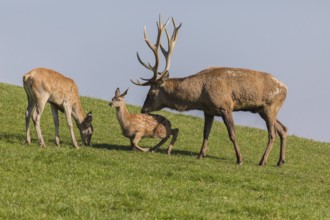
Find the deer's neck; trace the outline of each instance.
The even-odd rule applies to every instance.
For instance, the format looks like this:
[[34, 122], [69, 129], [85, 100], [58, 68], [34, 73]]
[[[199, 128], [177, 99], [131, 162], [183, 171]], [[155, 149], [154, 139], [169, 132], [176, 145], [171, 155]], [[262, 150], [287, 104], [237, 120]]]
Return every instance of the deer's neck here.
[[86, 115], [80, 103], [81, 102], [79, 102], [75, 104], [72, 109], [72, 116], [76, 122], [78, 128], [81, 129], [83, 122], [86, 116]]
[[127, 108], [126, 105], [123, 105], [119, 107], [116, 107], [116, 112], [118, 121], [122, 129], [122, 130], [126, 128], [129, 124], [130, 117], [130, 113], [129, 113]]

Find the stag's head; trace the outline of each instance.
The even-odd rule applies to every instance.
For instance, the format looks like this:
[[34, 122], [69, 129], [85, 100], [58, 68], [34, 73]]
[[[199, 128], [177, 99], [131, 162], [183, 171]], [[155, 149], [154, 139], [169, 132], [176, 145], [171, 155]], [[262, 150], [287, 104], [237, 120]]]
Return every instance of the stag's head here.
[[[169, 22], [169, 18], [164, 25], [161, 20], [161, 16], [159, 16], [159, 22], [157, 22], [157, 29], [158, 31], [156, 43], [152, 44], [147, 36], [146, 31], [146, 27], [144, 27], [144, 39], [148, 46], [152, 51], [155, 57], [155, 63], [153, 67], [150, 63], [147, 64], [142, 61], [138, 53], [137, 52], [137, 57], [142, 66], [153, 72], [153, 77], [149, 79], [140, 78], [146, 82], [142, 83], [138, 81], [130, 81], [134, 84], [140, 86], [150, 86], [150, 88], [141, 111], [143, 113], [148, 113], [152, 111], [160, 110], [161, 108], [165, 107], [162, 101], [164, 97], [162, 86], [169, 76], [170, 61], [176, 41], [179, 29], [182, 25], [176, 26], [174, 19], [172, 17], [173, 28], [173, 32], [171, 38], [166, 28]], [[161, 72], [158, 71], [160, 60], [158, 51], [159, 47], [160, 47], [166, 61], [165, 69]], [[161, 41], [161, 35], [165, 31], [167, 39], [168, 44], [168, 48], [167, 50], [162, 46]]]
[[93, 113], [89, 112], [84, 119], [80, 126], [80, 133], [83, 145], [88, 146], [90, 146], [92, 136], [93, 132], [92, 120], [93, 120], [92, 114]]
[[118, 87], [115, 92], [115, 96], [114, 96], [109, 104], [110, 107], [113, 107], [118, 108], [126, 104], [125, 103], [124, 97], [127, 95], [128, 89], [123, 93], [121, 94], [120, 90]]

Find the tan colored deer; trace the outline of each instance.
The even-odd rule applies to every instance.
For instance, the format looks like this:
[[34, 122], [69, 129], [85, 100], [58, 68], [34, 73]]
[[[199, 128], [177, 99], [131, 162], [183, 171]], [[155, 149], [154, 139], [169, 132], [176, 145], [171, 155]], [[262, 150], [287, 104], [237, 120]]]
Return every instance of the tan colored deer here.
[[[234, 146], [238, 165], [243, 163], [243, 158], [236, 140], [233, 116], [233, 111], [248, 111], [259, 114], [266, 122], [268, 133], [268, 142], [266, 150], [259, 164], [260, 165], [265, 165], [269, 154], [273, 145], [276, 133], [278, 133], [281, 141], [279, 165], [285, 163], [285, 154], [287, 129], [281, 122], [277, 120], [277, 115], [287, 95], [287, 87], [282, 83], [269, 74], [248, 69], [217, 67], [212, 67], [205, 69], [194, 75], [182, 78], [169, 78], [169, 73], [170, 61], [176, 41], [180, 26], [176, 26], [173, 17], [172, 20], [174, 28], [171, 38], [166, 30], [169, 20], [163, 25], [160, 17], [157, 25], [158, 34], [155, 46], [151, 43], [147, 36], [145, 27], [144, 34], [145, 41], [155, 56], [155, 66], [143, 62], [137, 53], [137, 58], [142, 65], [153, 72], [153, 77], [150, 79], [141, 79], [147, 82], [142, 83], [130, 80], [135, 84], [141, 86], [151, 86], [141, 112], [146, 113], [153, 111], [159, 110], [166, 107], [180, 111], [184, 111], [193, 109], [202, 110], [205, 118], [203, 143], [198, 158], [205, 157], [207, 149], [208, 139], [214, 118], [214, 116], [221, 116], [226, 126], [230, 139]], [[159, 57], [158, 52], [159, 46], [166, 60], [166, 64], [163, 72], [158, 72], [159, 62]], [[166, 33], [168, 44], [168, 50], [164, 49], [161, 43], [161, 36], [164, 29]]]
[[72, 118], [73, 117], [80, 132], [83, 145], [90, 145], [93, 131], [92, 120], [92, 116], [91, 111], [86, 115], [81, 105], [77, 86], [73, 80], [64, 76], [56, 71], [44, 68], [37, 68], [32, 70], [23, 76], [23, 83], [28, 99], [28, 105], [26, 113], [26, 143], [31, 144], [30, 131], [30, 121], [31, 115], [36, 130], [40, 146], [45, 148], [45, 143], [41, 132], [40, 123], [40, 119], [45, 107], [46, 103], [50, 103], [55, 126], [55, 139], [56, 145], [60, 146], [59, 131], [59, 125], [58, 110], [65, 113], [71, 136], [73, 143], [76, 148], [80, 148], [76, 140], [73, 129]]
[[[167, 154], [170, 154], [178, 135], [179, 129], [171, 129], [171, 122], [162, 116], [153, 114], [130, 114], [127, 109], [124, 98], [127, 94], [128, 89], [121, 95], [119, 88], [117, 88], [114, 96], [109, 104], [110, 107], [115, 107], [118, 121], [122, 130], [122, 134], [130, 139], [131, 145], [134, 150], [138, 150], [143, 152], [150, 151], [155, 151], [161, 147], [168, 139], [171, 135], [173, 136], [169, 146], [167, 150], [166, 149]], [[145, 137], [158, 138], [162, 139], [156, 146], [150, 149], [142, 148], [138, 145], [139, 140]]]

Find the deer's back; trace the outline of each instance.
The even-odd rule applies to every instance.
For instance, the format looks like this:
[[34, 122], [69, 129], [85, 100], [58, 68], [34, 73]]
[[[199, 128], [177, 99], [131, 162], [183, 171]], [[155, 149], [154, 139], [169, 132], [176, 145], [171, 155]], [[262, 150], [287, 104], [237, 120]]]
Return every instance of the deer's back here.
[[206, 106], [211, 109], [220, 107], [229, 108], [233, 110], [250, 110], [257, 109], [265, 105], [270, 105], [274, 103], [283, 103], [287, 93], [287, 88], [283, 83], [279, 81], [270, 74], [262, 72], [247, 69], [218, 67], [210, 67], [194, 75], [180, 79], [183, 85], [187, 87], [189, 92], [187, 94], [191, 100], [197, 100], [202, 103], [201, 106]]
[[[72, 103], [75, 103], [79, 97], [78, 88], [73, 80], [53, 70], [48, 69], [44, 68], [37, 68], [32, 70], [23, 76], [23, 84], [27, 92], [35, 95], [42, 96], [49, 96], [49, 101], [59, 106], [63, 105], [63, 101], [68, 101]], [[32, 92], [28, 91], [34, 91]]]

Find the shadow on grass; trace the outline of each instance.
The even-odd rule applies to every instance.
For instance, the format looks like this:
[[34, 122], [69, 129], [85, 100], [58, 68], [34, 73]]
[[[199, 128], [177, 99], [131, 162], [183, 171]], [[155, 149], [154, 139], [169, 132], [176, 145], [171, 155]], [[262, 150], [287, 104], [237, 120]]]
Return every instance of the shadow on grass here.
[[[102, 144], [92, 144], [91, 147], [98, 149], [119, 150], [117, 151], [132, 151], [132, 150], [131, 146], [127, 145], [106, 144], [101, 143]], [[193, 157], [197, 159], [199, 153], [185, 150], [173, 149], [171, 153], [171, 155], [175, 156], [176, 155]], [[227, 158], [221, 157], [216, 157], [211, 155], [207, 155], [206, 158], [210, 158], [218, 160], [227, 160]], [[162, 148], [152, 153], [161, 154], [166, 154], [166, 148]], [[202, 157], [201, 161], [203, 159]]]
[[127, 151], [131, 151], [133, 149], [129, 146], [125, 145], [118, 145], [110, 144], [106, 144], [100, 143], [102, 144], [92, 144], [91, 147], [99, 149], [117, 150]]
[[0, 141], [3, 142], [13, 144], [18, 144], [16, 143], [22, 144], [24, 143], [25, 145], [25, 139], [26, 139], [25, 135], [21, 134], [14, 133], [16, 134], [8, 133], [0, 133]]
[[[195, 157], [197, 160], [199, 153], [200, 152], [194, 152], [183, 150], [179, 150], [173, 149], [172, 153], [170, 154], [175, 155], [179, 155], [186, 156]], [[206, 158], [210, 158], [220, 160], [227, 160], [227, 158], [223, 157], [218, 157], [210, 155], [206, 155], [205, 159]], [[205, 158], [201, 158], [202, 161]]]

